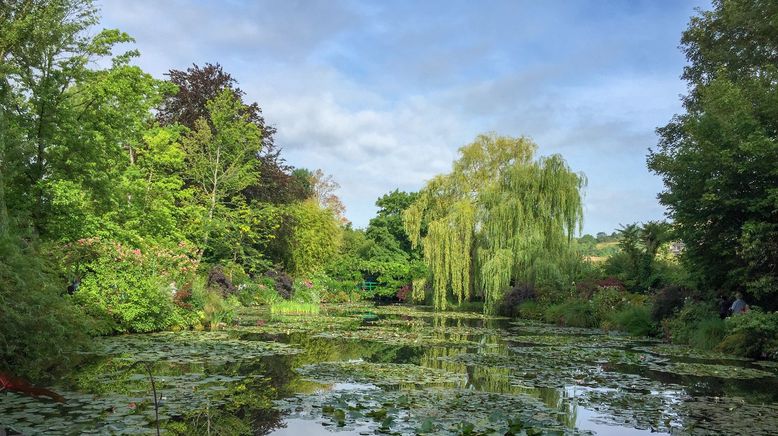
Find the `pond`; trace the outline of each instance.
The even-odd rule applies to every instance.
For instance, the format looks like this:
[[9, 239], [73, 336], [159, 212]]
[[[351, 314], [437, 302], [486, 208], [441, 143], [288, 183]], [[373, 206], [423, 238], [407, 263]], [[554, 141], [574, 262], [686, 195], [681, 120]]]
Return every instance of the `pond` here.
[[596, 434], [611, 435], [674, 434], [775, 434], [778, 427], [778, 366], [773, 362], [758, 362], [590, 329], [565, 328], [457, 312], [437, 314], [421, 307], [341, 305], [326, 307], [316, 316], [275, 316], [262, 309], [244, 310], [237, 325], [218, 332], [178, 332], [101, 338], [79, 368], [50, 387], [66, 399], [63, 403], [6, 393], [0, 394], [0, 430], [6, 428], [9, 434], [154, 434], [158, 425], [165, 434], [269, 434], [273, 435], [426, 434]]

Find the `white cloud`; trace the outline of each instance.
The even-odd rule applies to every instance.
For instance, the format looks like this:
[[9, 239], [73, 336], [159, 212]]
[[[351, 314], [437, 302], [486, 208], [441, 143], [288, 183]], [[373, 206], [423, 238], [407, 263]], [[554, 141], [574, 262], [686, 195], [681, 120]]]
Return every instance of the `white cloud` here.
[[185, 2], [181, 0], [104, 0], [104, 25], [127, 31], [136, 38], [142, 54], [140, 65], [159, 77], [170, 68], [185, 68], [192, 63], [218, 62], [237, 79], [249, 98], [260, 103], [267, 120], [278, 128], [278, 141], [291, 165], [323, 169], [339, 182], [348, 217], [361, 227], [373, 215], [375, 198], [393, 189], [417, 190], [436, 173], [448, 171], [457, 149], [485, 130], [511, 135], [529, 135], [539, 143], [541, 154], [562, 153], [574, 169], [588, 174], [586, 232], [610, 231], [619, 224], [661, 218], [662, 210], [654, 198], [662, 183], [645, 169], [645, 150], [656, 142], [653, 130], [680, 110], [677, 95], [685, 91], [678, 77], [683, 60], [675, 47], [692, 5], [684, 4], [674, 8], [602, 7], [590, 14], [586, 7], [562, 3], [540, 6], [536, 2], [495, 4], [485, 7], [467, 3], [374, 3], [335, 1], [239, 2]]

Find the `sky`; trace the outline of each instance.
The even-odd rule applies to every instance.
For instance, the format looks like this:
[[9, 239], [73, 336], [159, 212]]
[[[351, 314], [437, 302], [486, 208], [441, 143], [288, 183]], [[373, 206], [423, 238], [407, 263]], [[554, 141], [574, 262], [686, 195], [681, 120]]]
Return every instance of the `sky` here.
[[449, 172], [458, 150], [483, 132], [529, 137], [539, 145], [539, 155], [561, 154], [574, 171], [584, 173], [589, 182], [584, 193], [584, 233], [612, 232], [621, 225], [664, 218], [664, 209], [655, 198], [663, 188], [661, 179], [646, 169], [646, 153], [658, 143], [655, 129], [682, 111], [680, 96], [686, 93], [686, 84], [679, 78], [686, 60], [678, 47], [681, 35], [696, 7], [710, 9], [709, 2], [701, 0], [417, 1], [284, 0], [264, 1], [212, 0], [96, 0], [102, 12], [101, 27], [122, 29], [136, 39], [134, 46], [142, 53], [135, 63], [160, 79], [169, 69], [185, 69], [193, 64], [218, 63], [239, 82], [248, 102], [258, 101], [267, 122], [278, 128], [276, 139], [288, 164], [331, 173], [341, 187], [337, 193], [346, 205], [346, 215], [356, 227], [365, 227], [376, 212], [375, 199], [393, 190], [417, 191], [436, 174]]

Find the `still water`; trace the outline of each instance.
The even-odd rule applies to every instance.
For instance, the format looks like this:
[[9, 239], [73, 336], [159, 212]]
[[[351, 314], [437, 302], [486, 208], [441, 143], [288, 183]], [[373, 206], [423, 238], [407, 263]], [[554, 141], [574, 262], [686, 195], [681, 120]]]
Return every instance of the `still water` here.
[[[64, 404], [7, 393], [0, 394], [0, 429], [6, 428], [9, 434], [151, 434], [159, 428], [165, 434], [201, 434], [340, 435], [381, 433], [398, 434], [587, 434], [618, 435], [671, 434], [775, 434], [778, 423], [778, 370], [775, 364], [734, 358], [590, 329], [565, 328], [464, 313], [434, 314], [428, 310], [399, 306], [329, 306], [321, 315], [273, 317], [259, 309], [242, 313], [240, 324], [219, 332], [187, 332], [102, 338], [94, 354], [86, 355], [79, 370], [61, 379], [52, 388], [67, 398]], [[156, 412], [150, 380], [157, 390]]]

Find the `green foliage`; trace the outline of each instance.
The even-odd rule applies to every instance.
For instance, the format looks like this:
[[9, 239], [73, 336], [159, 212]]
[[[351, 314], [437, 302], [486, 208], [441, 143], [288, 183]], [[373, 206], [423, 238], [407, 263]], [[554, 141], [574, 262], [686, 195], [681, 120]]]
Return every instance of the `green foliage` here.
[[[445, 309], [450, 294], [456, 302], [467, 300], [477, 292], [485, 297], [487, 310], [494, 310], [512, 280], [531, 283], [571, 283], [574, 275], [569, 271], [572, 247], [571, 239], [582, 218], [580, 190], [584, 184], [584, 178], [572, 172], [561, 157], [557, 155], [536, 160], [534, 156], [537, 146], [528, 139], [481, 135], [471, 144], [460, 149], [460, 158], [454, 162], [452, 173], [437, 176], [426, 185], [415, 202], [405, 212], [405, 228], [413, 246], [422, 246], [431, 281], [435, 308]], [[426, 234], [421, 233], [426, 222]]]
[[682, 45], [690, 64], [683, 70], [691, 93], [683, 100], [686, 111], [658, 130], [660, 137], [659, 147], [648, 155], [649, 169], [662, 176], [666, 189], [660, 196], [660, 202], [668, 207], [680, 238], [686, 242], [686, 256], [702, 288], [723, 290], [729, 292], [747, 287], [768, 308], [778, 308], [775, 285], [778, 275], [778, 259], [775, 234], [778, 223], [775, 212], [778, 195], [778, 141], [778, 70], [773, 53], [778, 41], [778, 32], [775, 25], [776, 3], [767, 1], [715, 1], [711, 11], [702, 11], [692, 19], [683, 36]]
[[66, 285], [57, 278], [51, 263], [41, 256], [38, 250], [25, 239], [0, 232], [0, 315], [3, 325], [0, 329], [0, 372], [27, 377], [33, 380], [52, 375], [68, 368], [74, 361], [75, 351], [85, 348], [88, 342], [85, 332], [91, 328], [89, 319], [67, 298], [63, 297]]
[[624, 291], [613, 287], [607, 287], [605, 288], [600, 288], [592, 297], [591, 302], [594, 312], [595, 317], [600, 321], [608, 319], [612, 314], [621, 310], [627, 305], [627, 300]]
[[320, 311], [320, 305], [316, 303], [311, 303], [292, 301], [280, 301], [276, 303], [273, 303], [270, 307], [271, 314], [278, 315], [317, 315]]
[[529, 300], [522, 303], [518, 308], [518, 314], [520, 318], [540, 321], [544, 321], [544, 308], [539, 302]]
[[563, 303], [552, 305], [546, 308], [543, 315], [544, 321], [562, 326], [587, 328], [590, 327], [597, 327], [599, 323], [592, 306], [590, 303], [578, 300], [570, 300]]
[[294, 224], [290, 242], [289, 262], [287, 269], [297, 275], [307, 275], [321, 270], [327, 262], [336, 257], [342, 242], [342, 235], [340, 225], [330, 209], [322, 208], [313, 200], [307, 200], [287, 207], [287, 212]]
[[746, 313], [732, 316], [726, 319], [726, 335], [717, 348], [721, 351], [746, 357], [778, 359], [778, 313], [765, 313], [755, 308]]
[[232, 324], [237, 316], [237, 310], [241, 305], [239, 299], [235, 296], [230, 296], [224, 299], [218, 291], [206, 290], [204, 296], [204, 303], [202, 307], [202, 313], [201, 320], [203, 324], [211, 329], [217, 329], [222, 326]]
[[656, 331], [656, 325], [653, 321], [651, 315], [651, 311], [649, 307], [642, 305], [627, 305], [621, 309], [608, 315], [607, 317], [613, 327], [619, 330], [624, 331], [634, 336], [648, 336], [653, 335]]
[[669, 334], [669, 338], [673, 343], [684, 344], [690, 344], [698, 330], [701, 323], [719, 319], [719, 315], [716, 309], [712, 304], [699, 302], [688, 301], [674, 317], [665, 321], [666, 329]]
[[313, 279], [296, 279], [294, 283], [294, 294], [293, 301], [303, 303], [318, 305], [321, 300], [321, 296], [326, 290], [325, 284], [326, 282], [324, 278], [320, 276]]
[[397, 247], [410, 256], [421, 254], [414, 252], [403, 224], [403, 214], [418, 197], [418, 193], [407, 193], [399, 190], [395, 190], [379, 198], [375, 203], [378, 208], [375, 217], [371, 219], [367, 229], [367, 236], [373, 240], [377, 240], [373, 233], [380, 229], [384, 230], [390, 235], [392, 240], [397, 243]]
[[166, 329], [172, 325], [174, 308], [171, 291], [164, 279], [149, 268], [149, 260], [138, 251], [134, 251], [118, 246], [114, 252], [106, 252], [88, 265], [90, 272], [84, 277], [78, 290], [75, 294], [76, 301], [105, 318], [114, 320], [116, 332], [148, 332]]
[[61, 267], [68, 276], [81, 281], [74, 297], [87, 311], [103, 322], [98, 333], [123, 332], [149, 332], [187, 324], [179, 307], [172, 303], [180, 288], [191, 287], [198, 264], [192, 247], [183, 242], [172, 248], [151, 246], [140, 249], [103, 241], [97, 238], [79, 240], [64, 247], [65, 253]]
[[726, 334], [726, 326], [725, 321], [718, 318], [707, 318], [709, 319], [704, 319], [697, 323], [697, 327], [689, 339], [689, 344], [696, 348], [706, 350], [712, 350], [720, 345]]
[[608, 274], [617, 277], [626, 283], [629, 289], [644, 293], [667, 284], [667, 278], [661, 274], [669, 269], [665, 264], [669, 262], [658, 259], [658, 255], [661, 247], [671, 240], [671, 227], [665, 222], [651, 221], [640, 226], [633, 224], [622, 227], [619, 231], [618, 247], [621, 251], [607, 259], [604, 270]]

